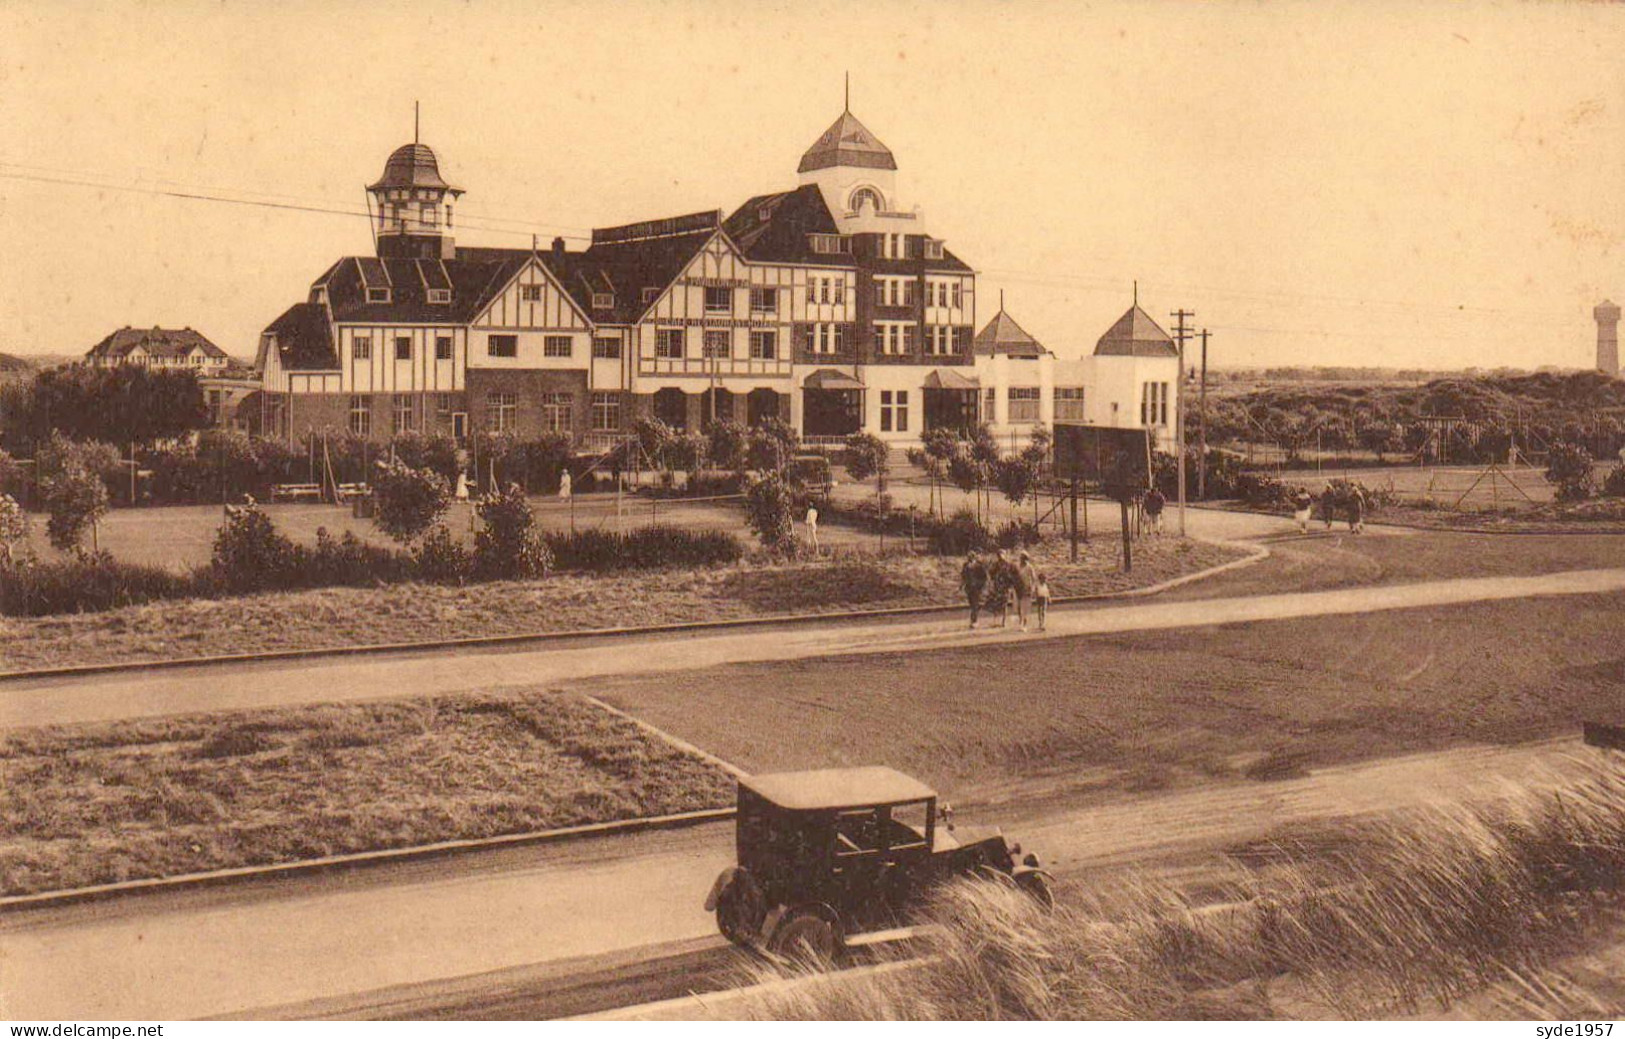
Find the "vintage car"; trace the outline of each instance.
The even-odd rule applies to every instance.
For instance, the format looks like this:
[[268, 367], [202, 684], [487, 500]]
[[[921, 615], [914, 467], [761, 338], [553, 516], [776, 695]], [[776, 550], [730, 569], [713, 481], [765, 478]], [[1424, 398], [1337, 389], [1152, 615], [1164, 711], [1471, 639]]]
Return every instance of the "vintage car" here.
[[887, 767], [860, 767], [759, 775], [739, 781], [737, 805], [737, 864], [721, 872], [705, 902], [706, 911], [715, 911], [720, 932], [733, 943], [784, 956], [831, 959], [840, 953], [848, 935], [900, 925], [930, 886], [951, 877], [1001, 874], [1047, 906], [1052, 904], [1051, 879], [1035, 857], [1008, 843], [996, 829], [974, 834], [969, 828], [955, 829], [931, 787]]

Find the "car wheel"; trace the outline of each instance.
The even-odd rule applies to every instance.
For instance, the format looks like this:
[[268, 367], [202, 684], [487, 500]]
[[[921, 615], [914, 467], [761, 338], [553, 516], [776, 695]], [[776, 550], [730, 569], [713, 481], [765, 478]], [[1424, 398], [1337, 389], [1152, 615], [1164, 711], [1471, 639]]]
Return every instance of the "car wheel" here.
[[766, 914], [766, 908], [761, 895], [755, 884], [748, 876], [740, 875], [731, 880], [718, 897], [716, 915], [719, 931], [728, 941], [741, 946], [749, 945], [758, 936]]
[[1044, 874], [1036, 872], [1027, 872], [1014, 877], [1017, 888], [1032, 898], [1043, 908], [1050, 909], [1055, 905], [1051, 882]]
[[814, 912], [804, 910], [791, 914], [776, 930], [771, 943], [772, 952], [789, 960], [811, 966], [821, 966], [833, 962], [840, 950], [841, 940], [837, 927], [828, 920]]

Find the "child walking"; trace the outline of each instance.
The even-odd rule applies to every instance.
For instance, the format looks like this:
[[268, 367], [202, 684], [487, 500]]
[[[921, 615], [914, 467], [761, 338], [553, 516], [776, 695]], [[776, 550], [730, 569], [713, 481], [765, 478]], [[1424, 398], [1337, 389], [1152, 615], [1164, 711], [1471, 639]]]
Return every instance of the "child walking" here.
[[1045, 573], [1039, 572], [1035, 592], [1035, 598], [1037, 622], [1037, 630], [1043, 632], [1046, 628], [1047, 610], [1051, 594]]

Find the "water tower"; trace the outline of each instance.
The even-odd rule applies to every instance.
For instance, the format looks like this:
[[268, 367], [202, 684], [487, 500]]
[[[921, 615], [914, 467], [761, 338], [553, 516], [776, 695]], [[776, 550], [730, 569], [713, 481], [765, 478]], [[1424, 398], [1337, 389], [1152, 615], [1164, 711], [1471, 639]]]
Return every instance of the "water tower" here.
[[1618, 346], [1618, 326], [1622, 312], [1619, 306], [1606, 299], [1595, 307], [1593, 312], [1598, 328], [1596, 368], [1610, 375], [1618, 375], [1620, 368]]

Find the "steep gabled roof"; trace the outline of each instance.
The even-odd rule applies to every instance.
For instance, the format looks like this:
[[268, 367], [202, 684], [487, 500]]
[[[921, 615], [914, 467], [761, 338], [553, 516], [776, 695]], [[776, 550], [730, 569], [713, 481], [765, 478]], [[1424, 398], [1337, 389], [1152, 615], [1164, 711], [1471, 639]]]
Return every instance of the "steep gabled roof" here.
[[975, 354], [987, 356], [1002, 355], [1029, 359], [1047, 355], [1051, 353], [1002, 310], [975, 336], [973, 345]]
[[[332, 339], [328, 313], [323, 305], [308, 302], [293, 305], [265, 329], [265, 336], [274, 336], [280, 364], [285, 370], [308, 371], [331, 371], [339, 369], [340, 365]], [[263, 370], [266, 358], [262, 354], [256, 366]]]
[[[787, 191], [751, 197], [724, 221], [723, 228], [747, 259], [754, 262], [773, 262], [851, 266], [851, 255], [820, 253], [812, 251], [809, 236], [815, 234], [839, 234], [839, 229], [817, 186], [809, 184]], [[971, 268], [945, 247], [943, 258], [926, 261], [929, 270], [970, 272]]]
[[1100, 339], [1094, 352], [1096, 356], [1178, 357], [1178, 351], [1171, 337], [1135, 303]]
[[874, 168], [892, 170], [897, 168], [893, 154], [847, 110], [815, 142], [803, 156], [798, 167], [798, 172], [802, 173], [838, 166]]
[[226, 353], [201, 334], [190, 328], [174, 330], [155, 327], [151, 329], [135, 329], [127, 326], [112, 333], [90, 349], [86, 356], [92, 359], [123, 359], [139, 346], [148, 356], [168, 358], [184, 358], [196, 350], [211, 358], [227, 358]]
[[[340, 322], [467, 324], [517, 274], [532, 254], [527, 250], [480, 250], [458, 249], [455, 260], [401, 258], [345, 257], [315, 284], [325, 284], [334, 319]], [[428, 290], [450, 288], [450, 303], [429, 303]], [[388, 302], [369, 301], [368, 288], [389, 290]]]

